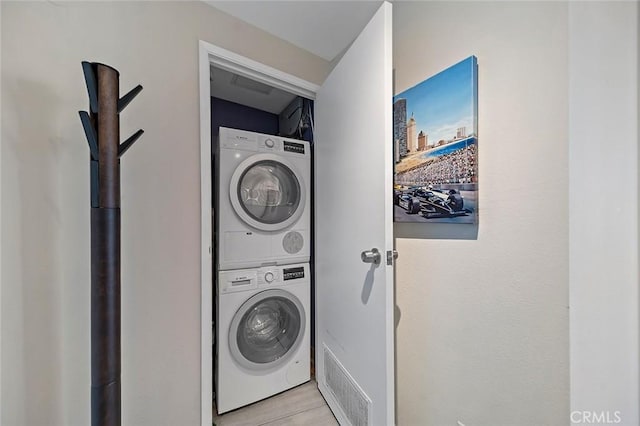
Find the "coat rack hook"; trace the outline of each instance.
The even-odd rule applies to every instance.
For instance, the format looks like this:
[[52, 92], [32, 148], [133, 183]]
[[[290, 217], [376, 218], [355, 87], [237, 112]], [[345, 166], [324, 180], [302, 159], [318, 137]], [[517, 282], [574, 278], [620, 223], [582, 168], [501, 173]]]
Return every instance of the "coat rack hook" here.
[[144, 130], [140, 129], [125, 141], [119, 146], [118, 155], [120, 157], [135, 143], [144, 132]]
[[95, 74], [92, 63], [86, 61], [82, 61], [82, 66], [88, 93], [90, 104], [90, 108], [91, 112], [96, 113], [98, 112], [98, 107], [97, 84]]
[[117, 106], [117, 110], [119, 114], [140, 92], [141, 92], [143, 88], [141, 85], [138, 85], [121, 98], [119, 100]]
[[88, 143], [92, 159], [94, 160], [98, 160], [98, 147], [97, 136], [88, 113], [84, 111], [79, 111], [79, 115], [81, 120]]

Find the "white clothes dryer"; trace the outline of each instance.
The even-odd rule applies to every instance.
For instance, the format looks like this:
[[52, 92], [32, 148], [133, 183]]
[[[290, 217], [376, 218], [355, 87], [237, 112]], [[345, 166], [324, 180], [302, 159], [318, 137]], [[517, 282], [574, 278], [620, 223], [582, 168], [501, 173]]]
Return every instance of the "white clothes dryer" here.
[[306, 382], [310, 380], [310, 285], [308, 264], [288, 265], [218, 272], [216, 322], [216, 406], [219, 414], [232, 410], [268, 397]]
[[310, 146], [308, 142], [252, 132], [220, 127], [216, 160], [217, 200], [216, 218], [217, 230], [217, 247], [218, 271], [261, 266], [308, 262], [310, 255], [310, 193], [311, 175]]

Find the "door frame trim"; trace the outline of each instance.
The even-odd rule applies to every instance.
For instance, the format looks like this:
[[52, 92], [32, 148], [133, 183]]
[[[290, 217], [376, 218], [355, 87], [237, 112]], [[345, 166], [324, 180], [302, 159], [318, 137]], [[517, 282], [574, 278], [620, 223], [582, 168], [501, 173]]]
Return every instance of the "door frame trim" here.
[[210, 67], [214, 66], [309, 99], [314, 100], [320, 86], [282, 71], [199, 39], [199, 80], [200, 126], [201, 218], [200, 222], [201, 234], [201, 426], [208, 426], [212, 425], [213, 381], [213, 320], [212, 316], [213, 290], [213, 242], [211, 160], [212, 136], [211, 132]]

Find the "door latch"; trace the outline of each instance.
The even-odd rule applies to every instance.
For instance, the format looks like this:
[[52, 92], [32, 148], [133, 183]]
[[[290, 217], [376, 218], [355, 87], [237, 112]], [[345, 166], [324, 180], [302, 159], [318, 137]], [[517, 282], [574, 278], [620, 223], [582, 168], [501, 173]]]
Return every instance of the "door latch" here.
[[398, 254], [397, 250], [393, 249], [394, 250], [388, 250], [386, 253], [386, 255], [387, 265], [391, 266], [396, 259], [398, 258]]

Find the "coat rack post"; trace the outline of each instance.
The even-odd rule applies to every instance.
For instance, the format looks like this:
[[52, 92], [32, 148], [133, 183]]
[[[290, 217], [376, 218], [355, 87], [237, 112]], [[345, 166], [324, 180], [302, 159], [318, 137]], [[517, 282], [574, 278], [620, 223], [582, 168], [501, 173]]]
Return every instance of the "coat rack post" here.
[[91, 426], [121, 426], [121, 291], [120, 190], [120, 157], [137, 139], [144, 132], [140, 130], [121, 147], [120, 142], [119, 114], [142, 89], [139, 85], [121, 99], [119, 97], [119, 72], [110, 66], [98, 63], [82, 62], [90, 103], [90, 113], [81, 111], [80, 116], [90, 150], [91, 235]]

